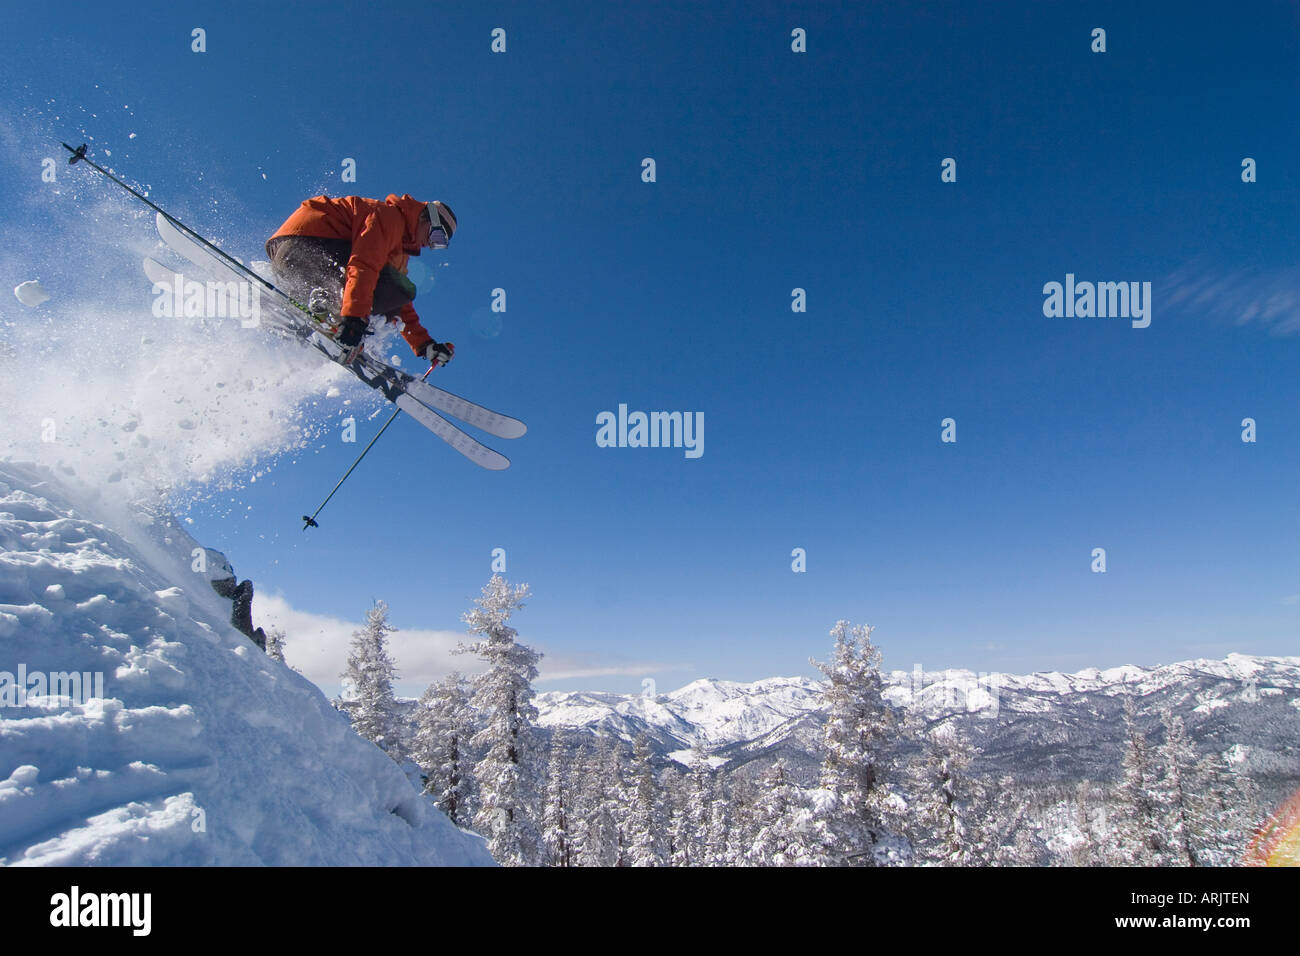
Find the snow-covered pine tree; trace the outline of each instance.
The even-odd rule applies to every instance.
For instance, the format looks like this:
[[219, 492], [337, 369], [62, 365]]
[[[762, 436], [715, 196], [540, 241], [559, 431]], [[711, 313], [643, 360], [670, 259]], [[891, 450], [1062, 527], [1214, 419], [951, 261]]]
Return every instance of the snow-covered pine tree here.
[[377, 745], [399, 763], [404, 759], [401, 745], [392, 684], [396, 676], [395, 663], [387, 651], [388, 636], [397, 629], [388, 622], [388, 605], [381, 599], [368, 611], [365, 626], [360, 630], [354, 631], [346, 670], [341, 677], [354, 703], [350, 713], [353, 726], [359, 735]]
[[582, 764], [584, 771], [579, 778], [581, 788], [575, 798], [578, 836], [579, 865], [605, 867], [625, 865], [622, 828], [626, 796], [621, 747], [615, 734], [611, 731], [597, 737], [596, 748], [588, 752]]
[[990, 807], [988, 827], [991, 834], [990, 847], [992, 851], [991, 862], [1001, 866], [1041, 866], [1045, 864], [1048, 852], [1041, 825], [1036, 819], [1031, 809], [1030, 798], [1011, 775], [1003, 775], [998, 781]]
[[914, 862], [919, 865], [968, 866], [985, 862], [986, 841], [981, 817], [987, 797], [985, 788], [969, 770], [977, 752], [952, 722], [939, 724], [922, 733], [923, 748], [909, 775], [913, 794], [909, 817]]
[[805, 834], [798, 829], [797, 819], [801, 809], [802, 801], [800, 791], [791, 781], [784, 760], [779, 759], [760, 777], [759, 796], [754, 808], [754, 836], [747, 855], [748, 862], [760, 866], [785, 866], [806, 865], [808, 861], [807, 849], [804, 845]]
[[1139, 712], [1134, 697], [1124, 697], [1123, 712], [1126, 742], [1121, 768], [1121, 778], [1110, 815], [1113, 838], [1105, 861], [1113, 865], [1157, 866], [1169, 864], [1163, 802], [1160, 793], [1160, 775], [1158, 763], [1144, 732], [1139, 725]]
[[1104, 819], [1105, 813], [1104, 805], [1097, 807], [1092, 784], [1085, 780], [1078, 783], [1075, 789], [1074, 800], [1074, 831], [1077, 835], [1077, 839], [1070, 848], [1069, 852], [1072, 865], [1081, 867], [1098, 865], [1103, 858], [1104, 844], [1099, 837], [1093, 819], [1099, 811]]
[[1206, 781], [1205, 798], [1203, 802], [1204, 818], [1199, 828], [1201, 835], [1201, 857], [1205, 866], [1240, 865], [1261, 821], [1257, 786], [1249, 775], [1239, 749], [1235, 747], [1228, 753], [1237, 758], [1235, 763], [1228, 755], [1211, 754], [1203, 758], [1199, 773], [1202, 780]]
[[630, 814], [631, 792], [626, 775], [627, 764], [621, 737], [612, 733], [606, 738], [607, 746], [600, 754], [603, 760], [602, 778], [605, 784], [602, 811], [606, 819], [605, 831], [608, 836], [609, 865], [619, 867], [629, 866], [628, 818]]
[[665, 770], [661, 779], [663, 806], [663, 814], [665, 822], [665, 844], [664, 848], [668, 866], [682, 866], [689, 865], [689, 837], [686, 829], [690, 819], [687, 813], [687, 798], [684, 791], [685, 785], [685, 777], [674, 765]]
[[697, 742], [690, 755], [691, 768], [686, 781], [686, 790], [689, 800], [684, 828], [689, 837], [689, 842], [684, 851], [689, 858], [688, 865], [697, 866], [711, 866], [717, 863], [714, 845], [713, 804], [716, 798], [714, 776], [703, 746]]
[[594, 818], [597, 795], [593, 778], [596, 774], [596, 760], [594, 750], [589, 739], [584, 739], [570, 757], [569, 817], [568, 828], [571, 857], [571, 866], [592, 866], [591, 860], [594, 855], [594, 835], [591, 831], [591, 822]]
[[628, 849], [628, 865], [641, 867], [660, 866], [666, 862], [663, 839], [661, 796], [651, 759], [649, 739], [643, 733], [638, 735], [634, 744], [631, 803], [627, 817]]
[[732, 844], [731, 837], [734, 822], [733, 813], [733, 795], [730, 780], [722, 771], [713, 773], [711, 781], [711, 796], [709, 804], [709, 817], [706, 841], [711, 866], [730, 866], [734, 862], [730, 854]]
[[473, 733], [473, 727], [468, 684], [461, 674], [453, 672], [441, 681], [428, 687], [417, 706], [412, 758], [420, 766], [426, 780], [425, 792], [432, 795], [451, 821], [459, 826], [466, 826], [469, 822], [465, 805], [470, 786], [468, 778], [469, 765], [465, 747]]
[[1205, 865], [1200, 852], [1203, 835], [1202, 830], [1208, 823], [1206, 792], [1208, 781], [1203, 778], [1204, 765], [1186, 732], [1183, 719], [1165, 707], [1160, 714], [1167, 738], [1161, 748], [1164, 773], [1160, 787], [1165, 807], [1169, 833], [1169, 844], [1174, 856], [1174, 865], [1191, 866]]
[[[1184, 826], [1182, 851], [1191, 866], [1224, 866], [1240, 864], [1260, 822], [1257, 787], [1245, 772], [1244, 764], [1232, 765], [1224, 754], [1212, 753], [1199, 758], [1179, 718], [1168, 712], [1165, 716], [1167, 730], [1165, 750], [1167, 788], [1171, 811]], [[1178, 776], [1182, 795], [1181, 810], [1177, 790], [1172, 786], [1173, 770], [1171, 756], [1179, 753], [1187, 763], [1179, 768]]]
[[277, 627], [271, 627], [268, 631], [265, 651], [268, 657], [281, 663], [285, 663], [284, 648], [286, 641], [286, 636], [284, 631]]
[[558, 732], [552, 739], [547, 766], [547, 784], [542, 821], [542, 838], [545, 851], [545, 863], [555, 867], [569, 867], [575, 865], [575, 856], [571, 829], [572, 811], [572, 798], [567, 780], [572, 773]]
[[726, 833], [725, 858], [727, 866], [753, 865], [750, 854], [758, 833], [758, 807], [762, 794], [758, 780], [747, 775], [728, 773], [728, 791], [729, 823]]
[[472, 654], [487, 663], [486, 671], [475, 679], [472, 706], [485, 726], [473, 738], [484, 754], [473, 770], [480, 800], [474, 821], [477, 828], [488, 837], [488, 849], [502, 865], [540, 865], [542, 850], [539, 831], [541, 805], [538, 762], [532, 732], [537, 717], [532, 682], [537, 676], [540, 654], [515, 640], [518, 632], [507, 623], [513, 612], [523, 606], [528, 593], [527, 584], [512, 588], [501, 575], [495, 573], [483, 590], [474, 608], [463, 616], [471, 634], [480, 636], [476, 642], [458, 647], [457, 652]]
[[887, 836], [884, 822], [889, 810], [884, 780], [889, 762], [889, 748], [896, 723], [892, 709], [883, 698], [883, 683], [879, 671], [881, 655], [870, 639], [871, 626], [854, 626], [842, 619], [829, 632], [835, 641], [834, 656], [829, 663], [812, 662], [827, 677], [822, 696], [826, 720], [823, 733], [823, 761], [820, 785], [831, 797], [822, 803], [818, 823], [828, 858], [838, 865], [875, 865], [875, 852]]

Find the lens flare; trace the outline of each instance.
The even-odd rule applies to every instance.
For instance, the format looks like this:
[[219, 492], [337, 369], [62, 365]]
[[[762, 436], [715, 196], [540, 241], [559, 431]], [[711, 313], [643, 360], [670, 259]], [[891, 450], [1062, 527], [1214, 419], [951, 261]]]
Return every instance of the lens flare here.
[[1262, 826], [1248, 849], [1244, 862], [1248, 866], [1300, 866], [1300, 791], [1287, 800]]

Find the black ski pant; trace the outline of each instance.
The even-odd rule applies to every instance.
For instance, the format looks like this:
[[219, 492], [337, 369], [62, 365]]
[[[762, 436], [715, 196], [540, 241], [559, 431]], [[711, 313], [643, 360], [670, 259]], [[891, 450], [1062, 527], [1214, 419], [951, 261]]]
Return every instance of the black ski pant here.
[[[351, 254], [351, 244], [348, 240], [298, 236], [280, 236], [268, 240], [266, 247], [273, 271], [281, 288], [303, 305], [307, 305], [313, 290], [322, 288], [326, 292], [331, 313], [336, 316], [340, 315], [347, 263]], [[415, 297], [415, 288], [404, 275], [387, 266], [380, 273], [373, 295], [372, 313], [392, 318]]]

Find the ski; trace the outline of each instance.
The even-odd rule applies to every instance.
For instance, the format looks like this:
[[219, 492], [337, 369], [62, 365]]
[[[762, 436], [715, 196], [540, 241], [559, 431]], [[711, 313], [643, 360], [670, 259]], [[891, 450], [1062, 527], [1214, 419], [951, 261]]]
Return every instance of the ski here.
[[503, 470], [509, 467], [510, 462], [505, 456], [481, 443], [430, 409], [416, 401], [407, 393], [398, 397], [394, 404], [475, 464], [489, 470]]
[[[444, 412], [491, 435], [506, 439], [519, 438], [527, 432], [527, 426], [522, 421], [491, 410], [405, 373], [401, 373], [404, 377], [406, 393], [419, 402], [435, 410]], [[372, 359], [377, 364], [385, 364]]]
[[[501, 470], [509, 466], [508, 458], [482, 444], [436, 413], [442, 411], [500, 438], [521, 437], [526, 431], [525, 424], [429, 384], [364, 353], [353, 354], [320, 331], [316, 321], [270, 282], [260, 276], [256, 279], [272, 294], [259, 302], [262, 317], [275, 333], [295, 339], [316, 349], [326, 358], [351, 370], [360, 380], [376, 390], [470, 460], [486, 469]], [[250, 281], [248, 277], [180, 231], [161, 213], [156, 218], [159, 235], [167, 246], [197, 267], [206, 276], [219, 281]], [[144, 262], [145, 275], [156, 284], [172, 285], [180, 280], [179, 274], [149, 257]]]

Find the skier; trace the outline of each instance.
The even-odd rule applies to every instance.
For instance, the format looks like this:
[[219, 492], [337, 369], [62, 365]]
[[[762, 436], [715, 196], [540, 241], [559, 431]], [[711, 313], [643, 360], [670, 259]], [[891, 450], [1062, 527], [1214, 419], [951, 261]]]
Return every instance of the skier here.
[[376, 314], [403, 323], [402, 335], [416, 355], [436, 365], [448, 363], [454, 353], [454, 344], [436, 342], [422, 325], [412, 303], [417, 289], [405, 274], [409, 255], [419, 255], [422, 248], [446, 249], [456, 228], [456, 217], [443, 202], [419, 202], [409, 195], [390, 194], [383, 202], [356, 196], [332, 198], [322, 195], [305, 200], [266, 243], [266, 249], [279, 284], [300, 301], [306, 302], [312, 314], [328, 326], [337, 324], [336, 341], [348, 348], [358, 347], [369, 332], [369, 315]]

